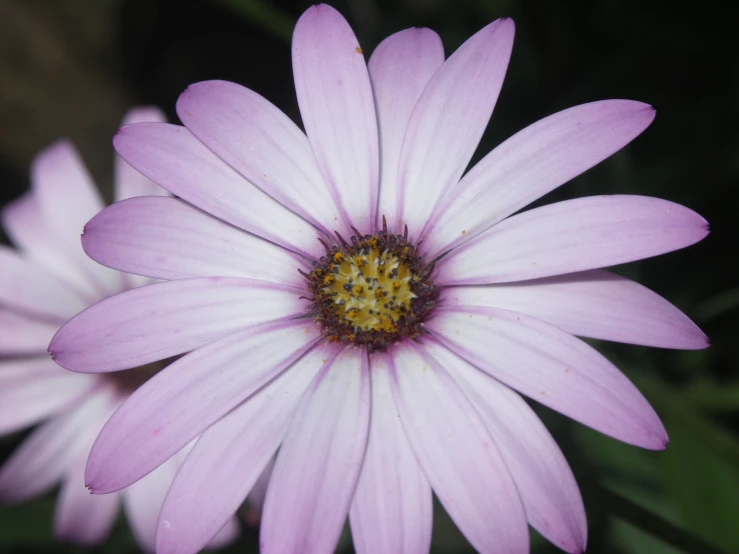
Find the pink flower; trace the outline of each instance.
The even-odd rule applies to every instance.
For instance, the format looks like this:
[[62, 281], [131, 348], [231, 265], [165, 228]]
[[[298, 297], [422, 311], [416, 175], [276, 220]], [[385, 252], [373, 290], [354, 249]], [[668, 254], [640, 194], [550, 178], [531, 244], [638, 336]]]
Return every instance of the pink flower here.
[[[95, 438], [109, 417], [146, 373], [87, 375], [60, 370], [45, 353], [49, 341], [61, 324], [83, 308], [113, 294], [154, 281], [99, 266], [85, 255], [78, 236], [85, 222], [104, 208], [100, 196], [72, 144], [61, 140], [37, 155], [32, 168], [32, 190], [2, 211], [2, 223], [19, 250], [0, 246], [0, 355], [9, 357], [0, 362], [0, 433], [5, 434], [43, 422], [0, 469], [0, 502], [17, 502], [37, 496], [62, 482], [53, 527], [58, 538], [89, 545], [101, 543], [112, 529], [121, 500], [137, 540], [144, 549], [153, 553], [157, 518], [166, 493], [186, 452], [180, 453], [140, 481], [120, 493], [92, 496], [84, 485], [84, 466]], [[123, 162], [116, 160], [116, 199], [145, 195], [165, 195], [169, 194]], [[125, 122], [163, 121], [163, 115], [156, 109], [142, 108], [130, 111]], [[221, 544], [230, 540], [238, 529], [232, 521], [219, 538]]]
[[653, 256], [694, 244], [707, 234], [707, 222], [689, 209], [663, 200], [634, 196], [596, 196], [514, 213], [622, 148], [652, 123], [654, 109], [638, 102], [611, 99], [575, 107], [537, 122], [503, 143], [464, 174], [494, 107], [509, 60], [515, 28], [510, 20], [496, 20], [468, 40], [445, 61], [439, 37], [429, 29], [408, 29], [380, 43], [367, 65], [351, 28], [334, 9], [322, 4], [308, 9], [295, 28], [292, 51], [296, 90], [307, 137], [278, 109], [254, 92], [228, 82], [203, 82], [186, 89], [177, 104], [183, 126], [152, 124], [124, 126], [114, 141], [118, 151], [130, 164], [180, 198], [136, 198], [109, 207], [89, 223], [82, 241], [89, 256], [111, 267], [169, 281], [125, 292], [90, 308], [61, 328], [49, 347], [57, 363], [79, 372], [105, 373], [189, 352], [147, 382], [111, 418], [92, 449], [85, 478], [94, 493], [117, 491], [141, 478], [202, 433], [176, 477], [162, 509], [156, 544], [161, 554], [195, 552], [235, 512], [279, 447], [261, 519], [262, 553], [331, 553], [348, 513], [358, 553], [421, 553], [429, 551], [433, 490], [472, 545], [482, 553], [515, 553], [528, 551], [528, 522], [562, 550], [581, 553], [586, 545], [586, 524], [580, 493], [564, 457], [545, 428], [515, 390], [619, 440], [650, 449], [664, 449], [668, 437], [656, 413], [620, 371], [575, 335], [661, 347], [695, 349], [708, 345], [703, 333], [670, 303], [640, 285], [597, 268]]

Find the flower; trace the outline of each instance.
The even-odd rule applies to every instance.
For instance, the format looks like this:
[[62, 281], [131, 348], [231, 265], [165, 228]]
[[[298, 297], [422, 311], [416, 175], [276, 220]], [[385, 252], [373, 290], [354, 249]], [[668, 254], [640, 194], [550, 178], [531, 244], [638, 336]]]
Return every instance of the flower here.
[[[3, 209], [2, 223], [19, 250], [0, 246], [0, 354], [6, 358], [0, 361], [0, 433], [5, 434], [43, 422], [0, 469], [0, 502], [17, 502], [40, 495], [61, 481], [54, 524], [55, 533], [59, 538], [89, 545], [101, 543], [112, 529], [121, 499], [135, 536], [143, 549], [153, 552], [157, 517], [168, 488], [185, 452], [178, 453], [176, 457], [119, 494], [92, 496], [84, 485], [84, 466], [95, 437], [114, 410], [156, 367], [143, 368], [126, 374], [88, 375], [63, 371], [45, 355], [49, 341], [61, 324], [81, 309], [110, 295], [154, 281], [110, 270], [90, 260], [80, 247], [79, 232], [86, 221], [104, 207], [96, 189], [72, 144], [63, 139], [39, 153], [32, 165], [32, 190]], [[116, 163], [115, 195], [117, 200], [142, 195], [160, 196], [169, 194], [118, 159]], [[163, 115], [155, 108], [132, 109], [124, 122], [163, 121]], [[229, 542], [238, 528], [232, 521], [215, 544]]]
[[643, 131], [655, 117], [651, 106], [626, 100], [601, 101], [571, 108], [531, 125], [500, 145], [464, 174], [501, 89], [513, 42], [514, 23], [503, 18], [480, 30], [445, 61], [439, 37], [429, 29], [408, 29], [381, 42], [367, 64], [350, 26], [334, 9], [320, 4], [307, 10], [295, 27], [292, 50], [296, 91], [306, 134], [266, 99], [238, 85], [216, 81], [191, 85], [176, 105], [184, 126], [150, 123], [123, 127], [114, 141], [118, 153], [137, 169], [180, 198], [136, 198], [109, 207], [87, 225], [83, 241], [87, 254], [105, 265], [167, 281], [124, 293], [99, 303], [66, 323], [49, 347], [56, 362], [74, 371], [97, 373], [122, 369], [189, 352], [139, 388], [103, 428], [89, 459], [85, 478], [94, 493], [115, 491], [143, 477], [202, 432], [175, 479], [163, 506], [157, 537], [158, 553], [193, 553], [235, 511], [277, 450], [261, 521], [262, 553], [332, 552], [348, 513], [357, 552], [427, 553], [431, 537], [432, 489], [468, 540], [480, 552], [518, 553], [528, 551], [528, 523], [566, 552], [584, 551], [587, 525], [577, 484], [556, 443], [517, 391], [619, 440], [650, 449], [663, 449], [669, 439], [657, 415], [629, 380], [599, 353], [574, 335], [661, 347], [695, 349], [707, 347], [705, 335], [670, 303], [638, 284], [598, 269], [690, 246], [708, 234], [705, 220], [689, 209], [664, 200], [634, 196], [596, 196], [513, 213], [616, 152]]

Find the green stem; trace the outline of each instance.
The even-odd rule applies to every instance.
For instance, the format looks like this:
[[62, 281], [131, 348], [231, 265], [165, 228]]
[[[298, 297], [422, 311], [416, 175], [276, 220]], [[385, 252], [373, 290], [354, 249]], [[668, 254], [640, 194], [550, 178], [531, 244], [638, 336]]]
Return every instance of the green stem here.
[[689, 554], [722, 554], [722, 551], [637, 504], [613, 491], [600, 485], [592, 485], [595, 499], [600, 505], [602, 509], [610, 515], [618, 518], [652, 535], [678, 549]]

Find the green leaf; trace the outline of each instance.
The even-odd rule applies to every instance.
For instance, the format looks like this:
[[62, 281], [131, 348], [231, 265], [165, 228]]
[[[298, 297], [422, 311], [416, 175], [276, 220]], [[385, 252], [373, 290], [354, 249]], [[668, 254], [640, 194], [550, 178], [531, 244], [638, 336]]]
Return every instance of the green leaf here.
[[677, 428], [671, 431], [671, 444], [660, 460], [662, 464], [665, 487], [669, 495], [678, 508], [687, 527], [698, 535], [731, 551], [735, 551], [739, 543], [739, 528], [737, 517], [739, 517], [739, 472], [725, 460], [717, 456], [714, 452], [703, 447], [700, 441], [689, 434]]

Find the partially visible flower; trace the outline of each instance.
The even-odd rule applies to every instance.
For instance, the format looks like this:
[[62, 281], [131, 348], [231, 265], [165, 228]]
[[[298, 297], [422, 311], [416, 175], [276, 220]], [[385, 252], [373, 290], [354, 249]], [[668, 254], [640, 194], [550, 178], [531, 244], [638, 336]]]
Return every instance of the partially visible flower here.
[[464, 175], [501, 89], [513, 43], [513, 22], [501, 19], [482, 29], [445, 60], [439, 36], [427, 29], [409, 29], [383, 40], [367, 64], [351, 28], [335, 10], [322, 4], [308, 9], [295, 28], [292, 50], [296, 91], [306, 134], [261, 95], [229, 82], [192, 84], [176, 105], [184, 127], [160, 124], [125, 126], [115, 139], [116, 149], [129, 163], [180, 198], [137, 198], [109, 207], [89, 223], [83, 241], [88, 255], [111, 267], [170, 281], [123, 293], [89, 308], [61, 328], [49, 347], [59, 364], [74, 370], [102, 374], [189, 352], [138, 389], [105, 426], [91, 453], [85, 478], [94, 493], [118, 490], [157, 467], [195, 437], [201, 435], [177, 475], [163, 507], [157, 538], [159, 554], [192, 553], [234, 512], [277, 451], [261, 521], [262, 554], [332, 553], [348, 514], [357, 553], [419, 554], [430, 550], [433, 490], [471, 544], [482, 553], [516, 554], [528, 550], [528, 523], [567, 552], [583, 552], [587, 534], [583, 505], [575, 479], [554, 440], [516, 390], [614, 438], [646, 448], [664, 449], [668, 437], [656, 413], [629, 380], [599, 353], [574, 335], [671, 348], [705, 348], [707, 338], [685, 315], [653, 292], [599, 268], [654, 256], [693, 244], [708, 234], [706, 221], [689, 209], [664, 200], [634, 196], [599, 196], [557, 203], [516, 214], [521, 208], [605, 159], [635, 138], [654, 120], [654, 109], [637, 101], [609, 100], [574, 107], [534, 123], [497, 147]]
[[[48, 357], [47, 346], [59, 326], [81, 309], [111, 295], [154, 281], [147, 278], [124, 274], [96, 264], [85, 255], [80, 242], [80, 232], [86, 222], [103, 208], [102, 200], [72, 144], [63, 139], [40, 153], [32, 163], [32, 190], [2, 210], [2, 225], [19, 250], [0, 246], [0, 421], [0, 434], [7, 434], [42, 422], [0, 469], [0, 502], [13, 503], [33, 498], [61, 483], [53, 528], [58, 538], [92, 546], [103, 541], [112, 527], [122, 501], [136, 539], [144, 550], [153, 552], [157, 519], [166, 493], [186, 451], [181, 452], [147, 476], [119, 493], [92, 496], [84, 484], [84, 467], [95, 437], [115, 409], [162, 364], [154, 364], [126, 374], [86, 375], [62, 370]], [[166, 196], [166, 192], [117, 157], [115, 171], [115, 198], [120, 200], [137, 196]], [[131, 110], [124, 123], [163, 121], [163, 115], [154, 107]], [[239, 527], [231, 520], [214, 544], [229, 542]]]

